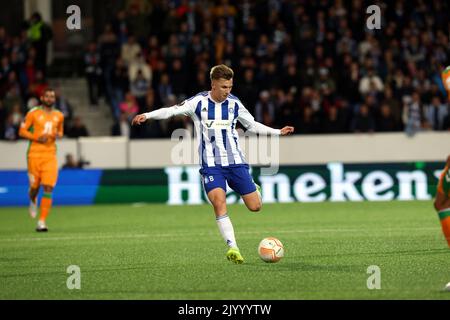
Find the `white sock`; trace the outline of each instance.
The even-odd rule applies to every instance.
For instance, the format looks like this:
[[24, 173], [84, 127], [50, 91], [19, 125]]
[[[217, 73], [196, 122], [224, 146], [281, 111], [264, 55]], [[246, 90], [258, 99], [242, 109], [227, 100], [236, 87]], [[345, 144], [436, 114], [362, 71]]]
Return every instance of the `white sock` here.
[[236, 243], [234, 231], [233, 226], [229, 217], [227, 214], [215, 218], [220, 232], [227, 245], [231, 248], [238, 248]]

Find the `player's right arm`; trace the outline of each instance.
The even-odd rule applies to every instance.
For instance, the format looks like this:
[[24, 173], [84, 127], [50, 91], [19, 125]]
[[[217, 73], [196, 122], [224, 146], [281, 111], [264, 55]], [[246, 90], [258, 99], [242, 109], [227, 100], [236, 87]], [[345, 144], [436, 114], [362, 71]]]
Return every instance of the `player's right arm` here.
[[151, 119], [159, 120], [171, 118], [171, 117], [180, 115], [191, 116], [194, 112], [193, 108], [193, 104], [190, 100], [186, 100], [181, 103], [170, 107], [162, 108], [146, 113], [141, 113], [143, 114], [136, 115], [132, 121], [132, 125], [139, 125], [145, 122], [146, 120]]
[[24, 121], [22, 123], [19, 130], [19, 136], [26, 139], [36, 142], [45, 143], [48, 139], [49, 138], [45, 135], [39, 136], [35, 133], [31, 132], [30, 129], [33, 125], [34, 119], [34, 113], [31, 111], [27, 113], [27, 114]]

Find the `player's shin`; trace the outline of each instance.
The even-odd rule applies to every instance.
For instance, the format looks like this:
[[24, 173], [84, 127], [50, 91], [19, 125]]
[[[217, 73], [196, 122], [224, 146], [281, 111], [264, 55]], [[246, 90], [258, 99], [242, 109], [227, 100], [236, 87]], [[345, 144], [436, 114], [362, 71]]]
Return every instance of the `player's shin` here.
[[40, 206], [41, 210], [40, 216], [39, 220], [44, 221], [45, 221], [50, 211], [52, 204], [52, 193], [50, 192], [44, 192], [42, 197]]
[[442, 228], [442, 230], [447, 241], [449, 248], [450, 246], [450, 208], [447, 208], [438, 212], [439, 217]]
[[234, 229], [230, 219], [228, 215], [224, 214], [225, 215], [218, 216], [216, 217], [216, 221], [220, 232], [227, 245], [231, 248], [238, 248], [237, 245], [235, 238]]

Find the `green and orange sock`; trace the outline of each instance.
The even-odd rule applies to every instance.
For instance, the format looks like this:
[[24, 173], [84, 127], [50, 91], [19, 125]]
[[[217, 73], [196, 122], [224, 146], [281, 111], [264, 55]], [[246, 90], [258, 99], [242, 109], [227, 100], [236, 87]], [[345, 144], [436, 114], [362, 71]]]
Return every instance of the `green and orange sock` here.
[[40, 205], [41, 211], [39, 220], [46, 222], [45, 221], [50, 211], [52, 204], [52, 193], [50, 192], [44, 192], [42, 197]]

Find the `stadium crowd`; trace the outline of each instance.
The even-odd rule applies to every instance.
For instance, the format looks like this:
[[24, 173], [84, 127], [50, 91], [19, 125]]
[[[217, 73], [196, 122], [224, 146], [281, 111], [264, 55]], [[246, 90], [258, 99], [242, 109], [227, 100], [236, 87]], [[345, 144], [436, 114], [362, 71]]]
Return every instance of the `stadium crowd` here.
[[[125, 135], [135, 138], [168, 137], [174, 129], [187, 126], [189, 121], [182, 117], [159, 122], [154, 121], [143, 127], [130, 127], [130, 121], [135, 114], [175, 104], [201, 91], [210, 90], [209, 71], [213, 65], [223, 63], [233, 68], [235, 72], [233, 91], [260, 123], [279, 128], [286, 124], [295, 126], [297, 134], [404, 131], [409, 134], [424, 130], [450, 130], [449, 101], [440, 77], [441, 71], [450, 64], [449, 3], [444, 1], [375, 1], [381, 9], [381, 29], [369, 30], [366, 25], [368, 2], [359, 0], [339, 1], [235, 0], [180, 0], [162, 1], [131, 1], [106, 24], [102, 33], [87, 46], [84, 59], [90, 102], [94, 106], [102, 96], [106, 99], [115, 120], [111, 135]], [[29, 25], [20, 36], [9, 36], [4, 28], [0, 28], [0, 133], [2, 138], [11, 139], [24, 114], [45, 85], [45, 69], [39, 61], [39, 46], [33, 45]], [[66, 102], [67, 117], [73, 112]]]

